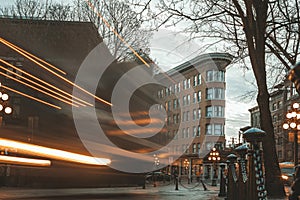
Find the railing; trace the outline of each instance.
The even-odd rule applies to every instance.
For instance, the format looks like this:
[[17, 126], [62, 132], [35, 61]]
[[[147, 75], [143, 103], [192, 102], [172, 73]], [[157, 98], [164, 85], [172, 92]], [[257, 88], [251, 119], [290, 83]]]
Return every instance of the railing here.
[[[221, 170], [221, 178], [220, 191], [219, 196], [226, 196], [228, 200], [267, 200], [267, 193], [265, 189], [264, 176], [263, 165], [262, 160], [262, 151], [260, 148], [262, 139], [265, 135], [265, 132], [256, 128], [252, 128], [244, 132], [244, 137], [250, 145], [250, 147], [247, 146], [247, 144], [243, 144], [235, 149], [237, 155], [231, 153], [227, 158], [227, 167], [228, 171], [226, 177], [226, 181], [223, 176], [224, 169]], [[227, 182], [227, 194], [226, 191], [226, 185], [225, 181]]]

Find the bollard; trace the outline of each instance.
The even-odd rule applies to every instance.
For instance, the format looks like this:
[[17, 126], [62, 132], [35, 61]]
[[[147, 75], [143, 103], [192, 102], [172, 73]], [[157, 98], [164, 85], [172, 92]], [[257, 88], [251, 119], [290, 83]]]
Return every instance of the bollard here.
[[178, 176], [175, 176], [175, 190], [178, 190]]
[[225, 166], [226, 165], [220, 165], [221, 169], [220, 174], [220, 188], [218, 196], [221, 197], [226, 197], [226, 182], [224, 174]]
[[238, 188], [237, 187], [237, 180], [238, 178], [236, 174], [235, 164], [237, 157], [236, 155], [232, 154], [231, 154], [227, 156], [228, 161], [228, 174], [227, 178], [228, 182], [227, 189], [227, 200], [238, 200], [237, 195]]
[[248, 143], [249, 142], [252, 146], [253, 151], [252, 156], [253, 162], [253, 166], [255, 173], [255, 177], [257, 194], [257, 198], [254, 199], [263, 200], [267, 200], [267, 193], [265, 189], [264, 180], [264, 175], [262, 165], [262, 156], [260, 148], [260, 143], [261, 145], [262, 140], [266, 133], [262, 130], [257, 128], [251, 128], [244, 132], [244, 137]]
[[[247, 196], [247, 180], [248, 182], [247, 169], [246, 156], [248, 149], [247, 143], [242, 145], [236, 148], [235, 149], [239, 156], [238, 162], [239, 166], [238, 185], [238, 199], [244, 200], [248, 200], [248, 199]], [[254, 199], [249, 199], [249, 200], [253, 200]]]

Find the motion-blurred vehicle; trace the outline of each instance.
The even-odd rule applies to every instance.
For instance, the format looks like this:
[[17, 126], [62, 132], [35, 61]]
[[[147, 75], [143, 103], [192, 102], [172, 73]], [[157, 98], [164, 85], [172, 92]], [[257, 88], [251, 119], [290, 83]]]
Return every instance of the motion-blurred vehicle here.
[[281, 162], [283, 163], [279, 163], [279, 165], [281, 172], [281, 178], [284, 184], [289, 185], [291, 185], [293, 181], [294, 177], [295, 168], [294, 167], [294, 163], [290, 162]]

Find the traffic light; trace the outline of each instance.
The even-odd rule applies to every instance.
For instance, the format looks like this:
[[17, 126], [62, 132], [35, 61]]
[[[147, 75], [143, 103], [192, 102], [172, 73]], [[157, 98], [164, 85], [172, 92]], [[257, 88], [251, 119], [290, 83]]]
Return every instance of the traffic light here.
[[299, 95], [300, 93], [300, 62], [297, 62], [291, 69], [288, 76], [288, 79], [293, 82], [296, 88], [296, 90], [298, 93]]

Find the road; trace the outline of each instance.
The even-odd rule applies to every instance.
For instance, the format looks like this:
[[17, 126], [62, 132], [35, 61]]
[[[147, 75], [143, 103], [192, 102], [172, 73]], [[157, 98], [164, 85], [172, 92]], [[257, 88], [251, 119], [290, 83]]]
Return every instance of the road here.
[[32, 189], [4, 188], [0, 188], [0, 200], [5, 200], [66, 200], [70, 199], [75, 200], [119, 200], [176, 200], [180, 200], [184, 199], [191, 200], [217, 200], [218, 188], [216, 187], [208, 187], [208, 191], [204, 191], [202, 187], [195, 185], [196, 187], [192, 189], [184, 188], [180, 186], [178, 191], [175, 190], [174, 184], [166, 186], [160, 186], [154, 187], [151, 185], [147, 185], [145, 189], [132, 187], [128, 188], [127, 187], [121, 188], [90, 188], [82, 189], [84, 188], [60, 189]]
[[[194, 184], [184, 185], [188, 187], [186, 189], [183, 185], [179, 185], [179, 190], [175, 190], [174, 184], [166, 185], [158, 185], [157, 187], [153, 187], [153, 185], [147, 185], [145, 190], [140, 187], [132, 187], [110, 188], [80, 188], [58, 189], [34, 189], [12, 188], [0, 188], [0, 200], [223, 200], [225, 199], [218, 196], [219, 187], [211, 186], [207, 184], [208, 191], [204, 191], [203, 187], [195, 183]], [[289, 188], [286, 186], [286, 190], [288, 193]], [[280, 200], [278, 199], [268, 199], [271, 200]]]

